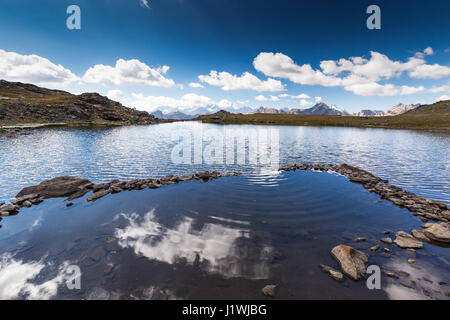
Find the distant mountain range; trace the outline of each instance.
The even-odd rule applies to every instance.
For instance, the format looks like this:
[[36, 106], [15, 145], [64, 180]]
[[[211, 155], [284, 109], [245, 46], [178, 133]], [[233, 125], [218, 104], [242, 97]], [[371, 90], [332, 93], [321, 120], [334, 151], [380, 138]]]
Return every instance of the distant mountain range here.
[[161, 111], [158, 110], [150, 114], [152, 114], [156, 118], [161, 119], [180, 120], [190, 120], [199, 116], [199, 114], [193, 115], [189, 115], [179, 111], [172, 112], [168, 113], [164, 113]]
[[344, 110], [338, 108], [334, 106], [330, 106], [324, 103], [318, 103], [311, 108], [305, 109], [281, 109], [269, 108], [261, 107], [250, 113], [257, 114], [291, 114], [314, 115], [333, 115], [348, 116], [350, 115], [364, 117], [389, 116], [399, 115], [414, 109], [420, 106], [420, 104], [411, 104], [407, 105], [401, 103], [393, 107], [386, 111], [376, 110], [362, 110], [356, 113], [351, 114]]
[[255, 114], [259, 113], [278, 114], [292, 114], [315, 115], [350, 115], [344, 110], [339, 109], [334, 106], [330, 106], [324, 103], [318, 103], [311, 108], [305, 109], [301, 109], [293, 108], [288, 110], [269, 108], [261, 107], [253, 112], [251, 112]]
[[360, 112], [352, 114], [355, 116], [367, 117], [376, 116], [393, 116], [405, 113], [416, 108], [420, 106], [420, 104], [410, 104], [408, 105], [400, 103], [386, 111], [374, 110], [361, 110]]

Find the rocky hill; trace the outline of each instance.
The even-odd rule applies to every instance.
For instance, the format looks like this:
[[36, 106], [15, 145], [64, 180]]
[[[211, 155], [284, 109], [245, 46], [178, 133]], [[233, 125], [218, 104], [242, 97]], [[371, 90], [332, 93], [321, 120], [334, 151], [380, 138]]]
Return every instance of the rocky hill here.
[[0, 125], [30, 124], [49, 123], [62, 123], [75, 124], [79, 123], [94, 124], [115, 124], [119, 125], [146, 124], [154, 123], [156, 120], [154, 116], [146, 112], [136, 110], [129, 108], [96, 93], [84, 93], [79, 95], [75, 95], [64, 91], [47, 89], [30, 84], [0, 80]]

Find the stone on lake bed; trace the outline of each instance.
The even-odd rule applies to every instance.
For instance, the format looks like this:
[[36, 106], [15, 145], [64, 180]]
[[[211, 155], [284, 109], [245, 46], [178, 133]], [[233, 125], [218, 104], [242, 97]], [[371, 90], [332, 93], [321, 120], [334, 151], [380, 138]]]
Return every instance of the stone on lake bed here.
[[332, 249], [331, 254], [337, 261], [340, 265], [343, 272], [353, 280], [358, 280], [365, 277], [366, 273], [366, 269], [368, 261], [368, 257], [364, 253], [353, 248], [349, 246], [340, 244]]
[[388, 237], [380, 239], [381, 242], [387, 244], [392, 244], [393, 242], [393, 240], [391, 238]]
[[354, 240], [357, 242], [363, 242], [367, 240], [367, 239], [363, 237], [359, 237]]
[[324, 271], [330, 275], [334, 280], [338, 281], [342, 281], [344, 278], [343, 274], [340, 272], [326, 265], [321, 264], [320, 266], [322, 269]]
[[411, 235], [403, 231], [400, 231], [396, 233], [396, 239], [394, 240], [394, 244], [401, 248], [405, 249], [410, 248], [415, 249], [419, 249], [423, 247], [423, 243], [422, 242], [417, 240]]
[[275, 297], [276, 293], [276, 291], [277, 285], [267, 285], [262, 289], [262, 293], [266, 296]]
[[380, 246], [378, 245], [376, 245], [369, 248], [369, 250], [373, 252], [374, 252], [380, 249]]
[[423, 231], [425, 236], [435, 241], [445, 243], [450, 243], [450, 231], [448, 227], [443, 225], [444, 224], [433, 224], [433, 225], [427, 228]]

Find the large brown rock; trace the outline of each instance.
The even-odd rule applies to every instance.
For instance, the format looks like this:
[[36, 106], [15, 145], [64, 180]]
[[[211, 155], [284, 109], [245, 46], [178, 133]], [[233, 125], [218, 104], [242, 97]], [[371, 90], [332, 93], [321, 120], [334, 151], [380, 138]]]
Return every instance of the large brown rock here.
[[40, 198], [47, 198], [64, 197], [69, 196], [79, 191], [80, 191], [80, 186], [85, 186], [91, 184], [90, 180], [67, 176], [62, 176], [47, 180], [42, 182], [38, 185], [23, 188], [17, 195], [16, 198], [21, 198], [27, 195], [33, 194], [37, 194]]
[[416, 239], [411, 235], [403, 231], [400, 231], [396, 233], [396, 239], [394, 240], [394, 244], [401, 248], [406, 249], [419, 249], [423, 247], [423, 243], [420, 241]]
[[450, 230], [445, 226], [441, 224], [433, 224], [433, 225], [429, 227], [424, 230], [424, 234], [429, 238], [435, 241], [441, 242], [444, 243], [450, 243]]
[[358, 280], [365, 277], [368, 260], [368, 257], [364, 253], [346, 245], [338, 245], [332, 249], [331, 254], [337, 261], [339, 263], [342, 270], [347, 276], [354, 280]]

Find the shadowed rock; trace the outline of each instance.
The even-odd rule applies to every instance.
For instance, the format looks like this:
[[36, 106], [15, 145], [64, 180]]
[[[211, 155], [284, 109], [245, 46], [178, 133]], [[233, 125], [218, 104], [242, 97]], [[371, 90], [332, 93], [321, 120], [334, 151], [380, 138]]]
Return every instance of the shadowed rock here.
[[45, 198], [64, 197], [69, 196], [79, 191], [79, 187], [85, 185], [91, 184], [90, 180], [78, 178], [66, 176], [62, 176], [56, 178], [44, 181], [38, 185], [23, 188], [16, 196], [17, 199], [22, 198], [28, 195], [36, 194], [40, 197]]

